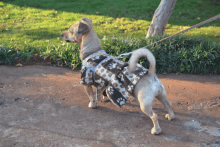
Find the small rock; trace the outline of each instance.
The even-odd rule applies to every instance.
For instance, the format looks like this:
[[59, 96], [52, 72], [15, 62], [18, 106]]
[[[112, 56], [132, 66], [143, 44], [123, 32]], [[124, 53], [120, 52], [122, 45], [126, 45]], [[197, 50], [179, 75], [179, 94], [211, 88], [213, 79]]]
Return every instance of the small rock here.
[[19, 98], [15, 98], [14, 101], [16, 102], [20, 100], [22, 98], [17, 97]]
[[19, 63], [15, 65], [17, 66], [15, 67], [22, 67], [23, 65]]
[[4, 88], [4, 84], [2, 83], [0, 83], [0, 88]]
[[194, 107], [193, 106], [189, 106], [188, 109], [190, 111], [194, 110]]
[[204, 103], [200, 103], [200, 107], [203, 108], [204, 107]]

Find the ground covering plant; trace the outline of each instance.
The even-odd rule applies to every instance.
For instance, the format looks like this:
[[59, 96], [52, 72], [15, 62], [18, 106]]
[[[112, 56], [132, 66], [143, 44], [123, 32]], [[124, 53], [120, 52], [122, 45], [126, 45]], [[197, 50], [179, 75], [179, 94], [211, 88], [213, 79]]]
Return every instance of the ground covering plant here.
[[[159, 0], [152, 1], [148, 0], [127, 0], [123, 1], [111, 0], [95, 0], [91, 1], [87, 0], [83, 0], [79, 1], [71, 0], [60, 1], [56, 0], [2, 0], [0, 3], [0, 29], [1, 33], [0, 38], [0, 64], [15, 64], [17, 59], [21, 58], [27, 61], [35, 54], [45, 59], [49, 58], [53, 59], [53, 65], [65, 64], [73, 69], [79, 69], [81, 64], [79, 57], [79, 45], [65, 43], [59, 35], [66, 30], [74, 23], [83, 17], [87, 17], [93, 20], [94, 27], [99, 37], [103, 47], [108, 52], [116, 56], [123, 53], [128, 52], [151, 43], [164, 37], [165, 36], [145, 39], [146, 34], [154, 12], [161, 1]], [[157, 62], [157, 72], [161, 73], [168, 72], [181, 72], [205, 74], [210, 73], [216, 73], [220, 74], [220, 45], [220, 19], [201, 27], [190, 31], [174, 38], [150, 47], [156, 58]], [[171, 17], [168, 22], [165, 33], [167, 35], [171, 35], [207, 19], [220, 13], [220, 4], [214, 0], [178, 0]], [[144, 59], [139, 62], [147, 67], [148, 63]], [[127, 62], [128, 58], [123, 59]]]

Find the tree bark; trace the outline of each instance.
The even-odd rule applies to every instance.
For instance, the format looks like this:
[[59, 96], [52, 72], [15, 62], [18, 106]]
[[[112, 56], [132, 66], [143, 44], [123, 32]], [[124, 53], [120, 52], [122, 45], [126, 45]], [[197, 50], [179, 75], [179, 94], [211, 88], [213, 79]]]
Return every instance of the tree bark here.
[[176, 1], [177, 0], [161, 0], [161, 1], [159, 5], [154, 14], [153, 19], [147, 33], [146, 38], [150, 37], [151, 36], [155, 36], [162, 35], [164, 33], [166, 25], [171, 15], [175, 5]]

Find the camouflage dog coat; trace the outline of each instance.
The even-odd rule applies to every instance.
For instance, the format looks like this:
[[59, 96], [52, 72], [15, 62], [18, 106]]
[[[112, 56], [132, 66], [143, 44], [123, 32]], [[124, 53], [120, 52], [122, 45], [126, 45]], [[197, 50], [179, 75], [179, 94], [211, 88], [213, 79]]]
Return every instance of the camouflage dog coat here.
[[137, 64], [137, 66], [134, 72], [134, 73], [129, 72], [128, 67], [128, 63], [115, 59], [114, 57], [108, 54], [103, 50], [96, 52], [88, 56], [83, 62], [81, 70], [81, 79], [80, 83], [86, 85], [93, 85], [97, 87], [97, 89], [101, 89], [101, 87], [105, 86], [106, 88], [106, 92], [108, 97], [114, 105], [119, 106], [119, 107], [125, 103], [129, 96], [128, 93], [132, 94], [134, 87], [138, 81], [141, 77], [148, 73], [148, 70], [143, 67], [139, 64]]

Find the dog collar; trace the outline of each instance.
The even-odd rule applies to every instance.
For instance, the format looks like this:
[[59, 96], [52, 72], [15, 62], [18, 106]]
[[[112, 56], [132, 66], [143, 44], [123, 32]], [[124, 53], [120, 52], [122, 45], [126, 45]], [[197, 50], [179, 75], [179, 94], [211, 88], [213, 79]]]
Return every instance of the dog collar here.
[[82, 65], [85, 65], [88, 60], [89, 59], [94, 56], [96, 56], [96, 54], [103, 53], [103, 54], [107, 54], [104, 50], [100, 50], [86, 57], [83, 61]]

